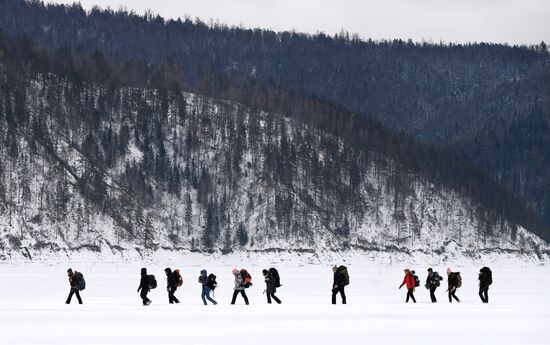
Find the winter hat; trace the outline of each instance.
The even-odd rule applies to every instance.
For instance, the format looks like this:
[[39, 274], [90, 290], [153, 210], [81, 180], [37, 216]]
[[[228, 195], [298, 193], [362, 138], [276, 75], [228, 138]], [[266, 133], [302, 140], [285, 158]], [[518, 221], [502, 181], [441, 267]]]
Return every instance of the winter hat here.
[[433, 269], [432, 268], [428, 268], [428, 270], [427, 271], [431, 273], [433, 272]]
[[207, 271], [204, 269], [200, 271], [200, 272], [202, 276], [206, 276], [207, 275]]
[[263, 268], [262, 273], [264, 276], [268, 274], [268, 270], [264, 269]]
[[336, 272], [338, 268], [337, 264], [336, 266], [335, 264], [332, 269], [334, 273], [335, 272]]
[[67, 269], [67, 271], [68, 275], [72, 275], [73, 273], [72, 269], [71, 268]]
[[169, 268], [166, 268], [165, 271], [168, 275], [169, 274], [173, 271]]
[[145, 268], [141, 268], [141, 273], [142, 275], [147, 274], [147, 269]]
[[450, 268], [447, 268], [446, 273], [447, 271], [447, 275], [450, 275], [452, 272]]
[[232, 272], [235, 276], [239, 271], [235, 268], [232, 270]]

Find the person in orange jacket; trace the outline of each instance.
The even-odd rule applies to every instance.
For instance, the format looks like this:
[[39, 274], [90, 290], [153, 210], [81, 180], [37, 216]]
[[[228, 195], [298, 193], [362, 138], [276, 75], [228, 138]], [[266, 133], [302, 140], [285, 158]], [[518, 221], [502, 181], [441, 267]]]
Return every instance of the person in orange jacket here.
[[411, 273], [409, 269], [405, 269], [405, 276], [402, 283], [399, 287], [400, 290], [403, 285], [406, 285], [407, 289], [406, 303], [408, 303], [410, 297], [415, 304], [416, 302], [414, 295], [415, 281], [415, 280]]

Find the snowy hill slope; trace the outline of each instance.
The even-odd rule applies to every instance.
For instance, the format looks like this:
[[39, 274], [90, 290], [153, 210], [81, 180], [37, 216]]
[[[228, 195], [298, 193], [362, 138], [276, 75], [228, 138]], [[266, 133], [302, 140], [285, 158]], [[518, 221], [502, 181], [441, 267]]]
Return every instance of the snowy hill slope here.
[[481, 251], [501, 251], [547, 257], [549, 252], [547, 243], [520, 227], [494, 215], [491, 211], [451, 190], [404, 171], [397, 163], [368, 150], [360, 151], [347, 147], [344, 141], [283, 116], [250, 109], [235, 103], [174, 91], [78, 83], [49, 74], [19, 79], [12, 88], [6, 69], [0, 69], [4, 91], [0, 97], [2, 113], [1, 145], [0, 190], [0, 253], [2, 259], [32, 258], [86, 251], [110, 256], [133, 252], [142, 255], [161, 250], [217, 251], [228, 252], [239, 250], [270, 251], [287, 250], [313, 252], [319, 250], [356, 250], [394, 252], [418, 251], [428, 255], [454, 254], [472, 256]]

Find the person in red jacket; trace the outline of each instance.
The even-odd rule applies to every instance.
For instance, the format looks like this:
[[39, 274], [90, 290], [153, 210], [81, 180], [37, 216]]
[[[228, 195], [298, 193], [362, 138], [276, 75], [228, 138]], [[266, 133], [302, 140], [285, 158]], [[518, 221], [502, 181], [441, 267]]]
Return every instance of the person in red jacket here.
[[400, 290], [403, 285], [406, 285], [408, 291], [407, 292], [406, 303], [408, 303], [410, 297], [412, 299], [415, 304], [416, 302], [414, 295], [415, 281], [415, 280], [411, 273], [409, 269], [405, 269], [405, 276], [402, 283], [399, 287]]

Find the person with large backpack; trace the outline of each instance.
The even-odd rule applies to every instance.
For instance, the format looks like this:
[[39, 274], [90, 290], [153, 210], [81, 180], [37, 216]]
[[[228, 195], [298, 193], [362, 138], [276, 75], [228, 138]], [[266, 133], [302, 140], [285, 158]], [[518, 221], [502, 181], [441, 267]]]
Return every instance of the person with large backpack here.
[[67, 272], [69, 278], [70, 288], [70, 292], [66, 301], [66, 304], [70, 304], [73, 294], [76, 295], [79, 304], [83, 304], [81, 297], [79, 292], [85, 288], [85, 281], [83, 275], [79, 272], [75, 270], [74, 272], [70, 267]]
[[349, 275], [346, 266], [341, 265], [339, 267], [335, 265], [332, 269], [333, 271], [332, 299], [332, 304], [336, 304], [336, 296], [339, 292], [342, 300], [342, 305], [347, 303], [345, 292], [345, 286], [349, 285]]
[[456, 296], [456, 290], [462, 286], [462, 279], [460, 273], [461, 272], [452, 272], [450, 268], [447, 269], [448, 281], [448, 294], [449, 302], [452, 303], [452, 301], [453, 297], [459, 304], [461, 302], [459, 298]]
[[440, 286], [440, 283], [443, 278], [437, 273], [439, 272], [434, 272], [432, 268], [428, 268], [428, 275], [426, 279], [426, 283], [425, 288], [430, 290], [430, 296], [432, 303], [436, 303], [437, 301], [435, 294], [436, 289]]
[[176, 303], [180, 303], [180, 301], [174, 295], [178, 287], [179, 283], [181, 279], [181, 275], [179, 275], [179, 272], [175, 272], [179, 270], [177, 270], [173, 272], [170, 268], [166, 268], [165, 271], [167, 278], [167, 288], [169, 300], [170, 305], [171, 304]]
[[489, 287], [492, 283], [492, 272], [489, 267], [484, 267], [480, 270], [478, 280], [479, 278], [479, 295], [483, 303], [487, 303], [489, 302], [489, 298], [488, 293]]
[[414, 295], [414, 291], [416, 284], [416, 279], [408, 268], [404, 270], [405, 274], [402, 284], [399, 287], [400, 290], [403, 285], [406, 285], [407, 288], [406, 303], [408, 303], [410, 298], [412, 299], [415, 304], [416, 302]]
[[235, 281], [234, 291], [231, 303], [233, 305], [235, 304], [237, 296], [240, 292], [247, 306], [249, 303], [245, 290], [246, 287], [251, 286], [251, 282], [245, 282], [250, 276], [247, 271], [243, 269], [240, 271], [235, 268], [232, 271], [234, 278], [234, 283]]
[[204, 270], [201, 270], [200, 275], [198, 279], [198, 281], [202, 286], [202, 290], [201, 297], [204, 304], [205, 305], [207, 305], [207, 299], [216, 306], [217, 302], [210, 296], [211, 291], [212, 291], [216, 288], [217, 284], [216, 280], [216, 276], [212, 274], [208, 275], [206, 270], [202, 269]]
[[[136, 292], [140, 292], [140, 296], [142, 300], [144, 306], [146, 306], [150, 305], [152, 301], [147, 297], [147, 295], [150, 291], [152, 288], [156, 288], [156, 281], [153, 276], [148, 275], [147, 273], [147, 269], [145, 268], [141, 268], [141, 275], [140, 284]], [[153, 282], [154, 279], [154, 284]]]
[[279, 304], [281, 304], [281, 300], [277, 297], [275, 295], [277, 287], [281, 286], [280, 282], [280, 278], [278, 272], [275, 268], [271, 268], [268, 270], [264, 269], [262, 272], [266, 284], [266, 288], [265, 292], [267, 293], [267, 300], [268, 304], [271, 304], [271, 299], [275, 300]]

